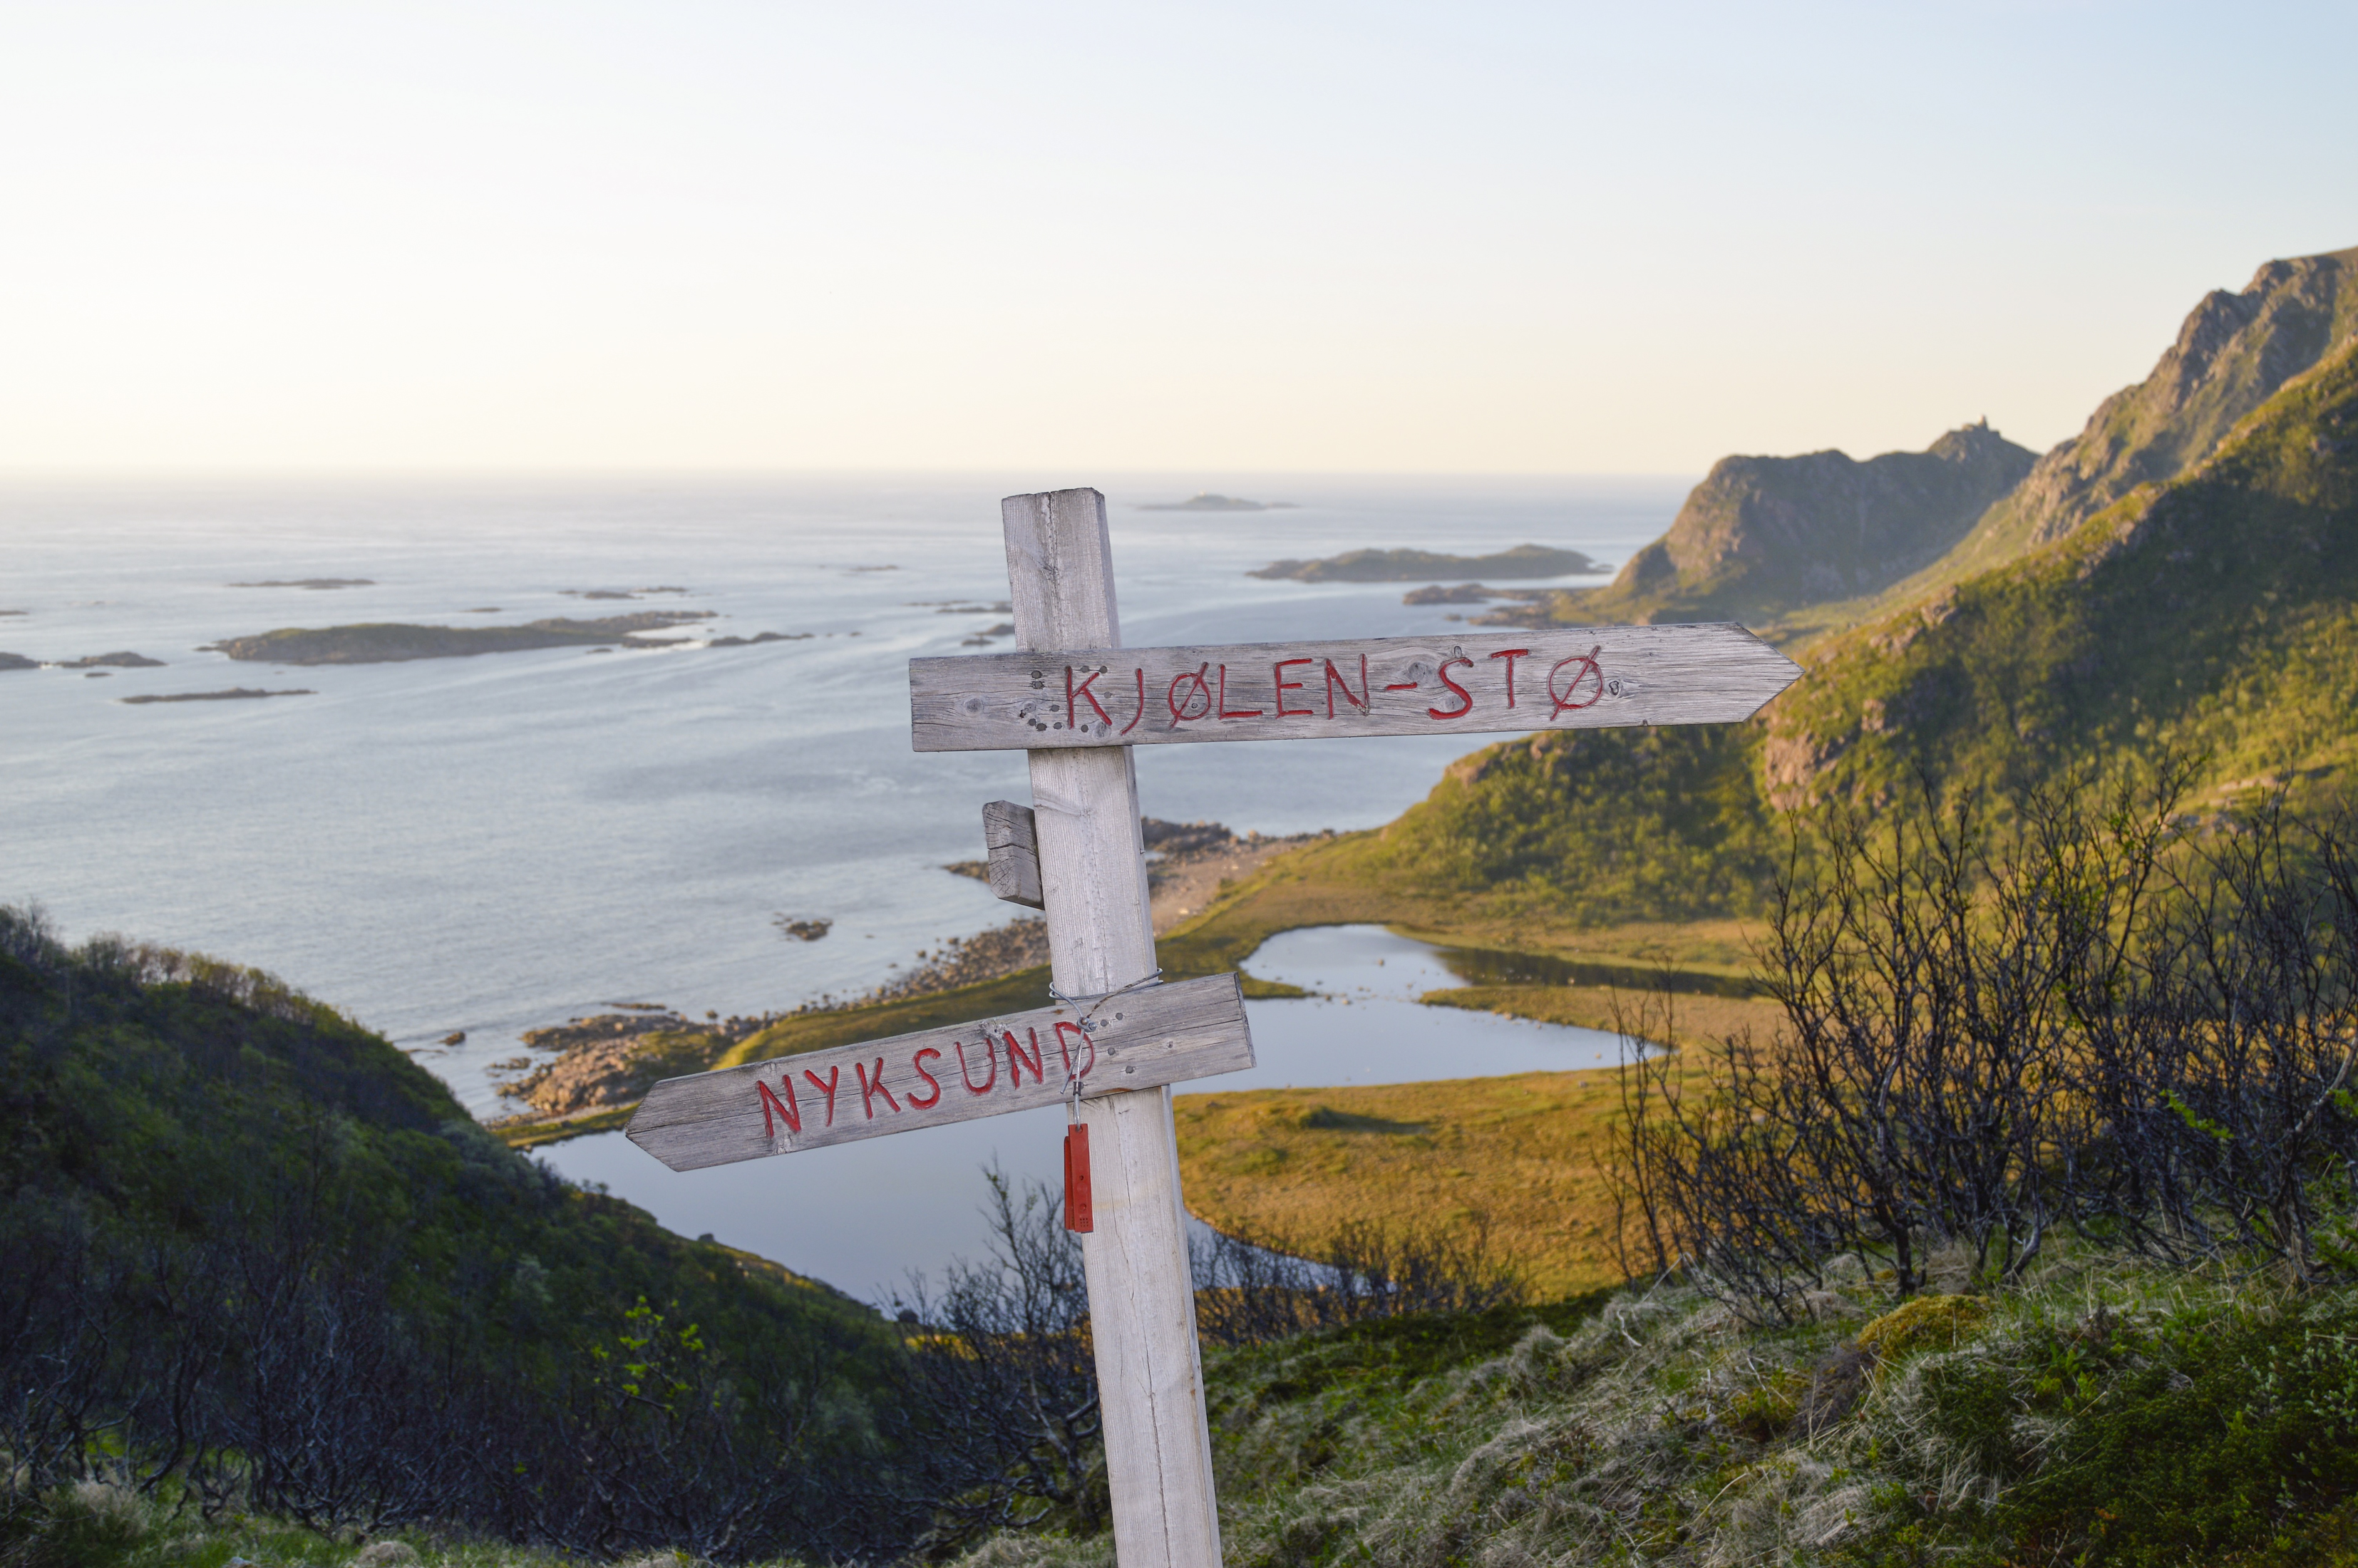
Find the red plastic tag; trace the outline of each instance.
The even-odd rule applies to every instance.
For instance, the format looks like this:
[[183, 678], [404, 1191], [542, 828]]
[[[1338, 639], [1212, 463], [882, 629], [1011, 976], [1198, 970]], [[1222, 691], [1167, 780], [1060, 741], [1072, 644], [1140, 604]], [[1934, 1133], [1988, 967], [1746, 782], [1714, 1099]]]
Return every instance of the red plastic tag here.
[[1076, 1122], [1068, 1125], [1064, 1146], [1065, 1205], [1065, 1226], [1070, 1231], [1086, 1233], [1093, 1230], [1093, 1221], [1087, 1124]]

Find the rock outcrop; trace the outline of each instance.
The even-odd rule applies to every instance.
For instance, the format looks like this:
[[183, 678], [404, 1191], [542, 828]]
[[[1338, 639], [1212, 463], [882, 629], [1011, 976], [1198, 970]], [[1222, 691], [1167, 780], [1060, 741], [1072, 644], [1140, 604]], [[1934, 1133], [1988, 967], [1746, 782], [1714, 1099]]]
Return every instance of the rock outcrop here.
[[1564, 596], [1557, 618], [1628, 622], [1766, 621], [1806, 606], [1875, 593], [1939, 558], [1961, 539], [1990, 505], [2020, 483], [2037, 460], [2029, 450], [2004, 438], [1984, 422], [1948, 432], [1921, 453], [1887, 453], [1861, 462], [1835, 449], [1789, 458], [1736, 456], [1721, 460], [1689, 496], [1667, 534], [1632, 557], [1611, 586], [1588, 593]]
[[2240, 294], [2216, 289], [2197, 304], [2147, 379], [2110, 396], [2093, 414], [2082, 432], [2041, 457], [2019, 487], [1988, 511], [1956, 551], [1954, 576], [1988, 568], [2060, 539], [2140, 484], [2172, 480], [2210, 454], [2239, 422], [2358, 330], [2358, 247], [2330, 254], [2266, 263]]

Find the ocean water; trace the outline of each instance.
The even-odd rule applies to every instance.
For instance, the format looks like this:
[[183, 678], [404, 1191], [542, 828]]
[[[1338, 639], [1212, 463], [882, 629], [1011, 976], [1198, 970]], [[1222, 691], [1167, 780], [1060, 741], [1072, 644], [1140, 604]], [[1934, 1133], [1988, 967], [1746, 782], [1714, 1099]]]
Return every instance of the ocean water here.
[[[1020, 754], [915, 755], [908, 747], [905, 660], [949, 652], [1006, 617], [998, 497], [1061, 476], [834, 477], [727, 481], [226, 483], [0, 487], [0, 649], [54, 663], [125, 649], [165, 662], [157, 669], [0, 671], [0, 901], [41, 903], [70, 937], [113, 930], [264, 967], [384, 1033], [448, 1080], [479, 1116], [501, 1112], [488, 1065], [516, 1054], [519, 1033], [625, 1000], [749, 1014], [877, 984], [925, 949], [1014, 914], [941, 864], [980, 855], [980, 803], [1028, 797]], [[1137, 645], [1438, 631], [1450, 609], [1402, 605], [1404, 586], [1264, 582], [1245, 574], [1273, 558], [1403, 545], [1476, 555], [1527, 541], [1580, 548], [1615, 567], [1669, 524], [1687, 481], [1126, 477], [1098, 481], [1109, 496], [1124, 640]], [[1271, 832], [1374, 826], [1417, 800], [1467, 741], [1440, 737], [1143, 749], [1137, 762], [1147, 813]], [[287, 667], [233, 662], [200, 645], [283, 626], [399, 621], [478, 625], [678, 607], [715, 612], [675, 649], [591, 654], [574, 648], [367, 665]], [[1299, 507], [1249, 514], [1142, 511], [1211, 484]], [[121, 697], [240, 686], [314, 692], [265, 700], [126, 706]], [[306, 578], [368, 578], [372, 586], [327, 590], [231, 585]], [[821, 942], [783, 939], [777, 914], [834, 922]], [[809, 639], [713, 649], [706, 638], [770, 631]], [[577, 596], [661, 586], [687, 589], [627, 603]]]

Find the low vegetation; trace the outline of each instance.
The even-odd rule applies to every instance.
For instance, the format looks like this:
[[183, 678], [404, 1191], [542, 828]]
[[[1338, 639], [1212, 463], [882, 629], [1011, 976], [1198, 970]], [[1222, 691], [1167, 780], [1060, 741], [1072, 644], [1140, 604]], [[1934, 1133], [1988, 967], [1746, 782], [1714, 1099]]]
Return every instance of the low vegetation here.
[[1184, 1185], [1191, 1211], [1223, 1230], [1303, 1250], [1348, 1225], [1401, 1224], [1404, 1217], [1483, 1237], [1490, 1255], [1509, 1260], [1528, 1289], [1545, 1300], [1622, 1280], [1616, 1254], [1613, 1198], [1603, 1173], [1610, 1153], [1609, 1117], [1618, 1103], [1610, 1070], [1382, 1086], [1191, 1094], [1174, 1100]]
[[[1963, 1295], [1966, 1260], [1936, 1262], [1937, 1293], [1892, 1310], [1887, 1287], [1855, 1259], [1831, 1259], [1810, 1320], [1779, 1330], [1754, 1329], [1700, 1291], [1667, 1281], [1552, 1303], [1373, 1317], [1249, 1346], [1206, 1346], [1206, 1371], [1227, 1562], [1271, 1568], [1351, 1561], [1385, 1565], [1792, 1563], [1825, 1564], [2338, 1564], [2358, 1557], [2358, 1292], [2057, 1249], [2011, 1287]], [[325, 1568], [403, 1568], [409, 1552], [439, 1568], [539, 1568], [558, 1559], [427, 1525], [405, 1529], [366, 1550], [256, 1514], [203, 1517], [102, 1482], [59, 1493], [32, 1562], [59, 1568], [222, 1568], [229, 1558]], [[990, 1531], [949, 1549], [964, 1568], [1111, 1568], [1110, 1535], [1075, 1530], [1064, 1515], [1038, 1528]]]
[[333, 1534], [458, 1518], [480, 1532], [601, 1556], [655, 1546], [821, 1551], [915, 1528], [883, 1512], [860, 1519], [830, 1493], [871, 1464], [900, 1346], [871, 1309], [753, 1257], [670, 1235], [627, 1204], [565, 1184], [481, 1130], [440, 1084], [379, 1037], [254, 970], [105, 938], [67, 950], [27, 912], [0, 908], [0, 1176], [9, 1198], [0, 1216], [0, 1438], [14, 1480], [0, 1497], [0, 1551], [54, 1487], [93, 1477], [208, 1518], [262, 1512]]

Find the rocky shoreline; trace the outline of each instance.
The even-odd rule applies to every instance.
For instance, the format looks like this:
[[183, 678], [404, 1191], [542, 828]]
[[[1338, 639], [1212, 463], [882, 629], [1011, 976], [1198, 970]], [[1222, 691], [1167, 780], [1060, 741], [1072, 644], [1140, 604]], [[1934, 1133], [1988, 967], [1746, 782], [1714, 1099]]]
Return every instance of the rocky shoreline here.
[[[620, 1114], [662, 1078], [707, 1070], [740, 1043], [787, 1018], [857, 1009], [966, 988], [1046, 964], [1049, 957], [1045, 922], [1037, 915], [1026, 915], [915, 955], [919, 962], [908, 971], [853, 997], [827, 994], [787, 1011], [699, 1020], [652, 1004], [572, 1019], [565, 1024], [529, 1031], [520, 1038], [530, 1052], [554, 1054], [535, 1067], [528, 1056], [503, 1065], [524, 1073], [498, 1088], [518, 1109], [490, 1125], [511, 1133]], [[1157, 935], [1202, 910], [1227, 882], [1248, 874], [1271, 856], [1329, 833], [1280, 837], [1237, 833], [1217, 823], [1174, 824], [1149, 818], [1141, 826], [1150, 854], [1150, 899]]]

